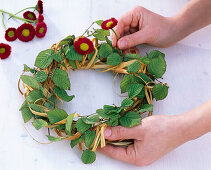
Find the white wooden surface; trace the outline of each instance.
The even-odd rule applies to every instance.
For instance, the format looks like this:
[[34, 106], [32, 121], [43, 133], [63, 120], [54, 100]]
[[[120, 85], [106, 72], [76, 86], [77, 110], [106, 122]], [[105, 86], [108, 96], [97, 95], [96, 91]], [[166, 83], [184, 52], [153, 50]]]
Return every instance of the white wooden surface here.
[[[79, 158], [81, 153], [77, 148], [72, 150], [68, 142], [59, 142], [48, 145], [39, 144], [32, 139], [25, 129], [21, 114], [18, 110], [23, 101], [23, 97], [18, 93], [17, 84], [19, 77], [22, 72], [24, 63], [33, 66], [36, 55], [42, 50], [46, 49], [55, 42], [70, 34], [80, 35], [89, 25], [93, 21], [99, 19], [106, 19], [112, 17], [118, 17], [125, 12], [137, 5], [141, 5], [153, 11], [166, 16], [171, 16], [178, 12], [188, 1], [184, 0], [135, 0], [131, 1], [125, 0], [54, 0], [45, 0], [44, 7], [45, 20], [48, 26], [48, 33], [44, 39], [34, 39], [32, 42], [24, 43], [17, 41], [10, 43], [13, 51], [11, 57], [4, 61], [0, 61], [0, 166], [0, 170], [24, 170], [28, 169], [33, 170], [41, 170], [92, 169], [105, 170], [109, 169], [122, 170], [132, 169], [149, 170], [211, 170], [211, 134], [207, 134], [196, 140], [187, 143], [175, 150], [149, 166], [141, 168], [115, 161], [97, 152], [97, 161], [91, 165], [84, 165]], [[169, 48], [163, 49], [159, 49], [165, 53], [168, 67], [165, 76], [165, 81], [169, 84], [170, 88], [168, 97], [163, 101], [155, 103], [154, 114], [180, 114], [193, 108], [203, 103], [211, 98], [211, 41], [210, 37], [211, 33], [211, 25], [188, 37], [184, 40]], [[104, 104], [120, 104], [122, 98], [118, 96], [119, 92], [119, 84], [120, 80], [115, 80], [112, 87], [113, 74], [109, 73], [100, 74], [93, 71], [78, 71], [71, 74], [72, 89], [71, 93], [77, 95], [71, 104], [67, 104], [63, 107], [70, 113], [76, 111], [82, 114], [89, 114], [93, 112]], [[37, 1], [21, 0], [0, 0], [0, 8], [10, 11], [15, 11], [24, 7], [31, 6]], [[48, 132], [44, 129], [37, 132], [29, 122], [25, 125], [29, 132], [38, 140], [42, 142], [47, 142], [45, 135]], [[141, 54], [156, 48], [144, 45], [140, 45]], [[5, 42], [3, 28], [0, 23], [0, 42]], [[7, 22], [6, 26], [17, 26], [19, 22]]]

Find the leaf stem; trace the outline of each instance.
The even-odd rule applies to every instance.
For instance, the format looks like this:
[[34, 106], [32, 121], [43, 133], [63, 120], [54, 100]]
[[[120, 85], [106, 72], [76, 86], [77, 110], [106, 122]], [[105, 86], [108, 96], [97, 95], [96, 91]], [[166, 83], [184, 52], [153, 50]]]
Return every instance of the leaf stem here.
[[[15, 15], [16, 15], [22, 12], [23, 11], [27, 10], [28, 9], [35, 9], [35, 7], [28, 7], [26, 8], [21, 10], [14, 14]], [[12, 18], [14, 16], [10, 16], [8, 19], [8, 20]]]
[[13, 14], [6, 11], [0, 10], [0, 12], [7, 14], [15, 18], [23, 21], [29, 23], [35, 23], [35, 21], [30, 20], [19, 17]]
[[93, 22], [86, 30], [81, 36], [82, 37], [85, 33], [86, 35], [86, 33], [91, 27], [95, 22]]
[[4, 14], [2, 12], [2, 23], [6, 31], [6, 27], [4, 23]]

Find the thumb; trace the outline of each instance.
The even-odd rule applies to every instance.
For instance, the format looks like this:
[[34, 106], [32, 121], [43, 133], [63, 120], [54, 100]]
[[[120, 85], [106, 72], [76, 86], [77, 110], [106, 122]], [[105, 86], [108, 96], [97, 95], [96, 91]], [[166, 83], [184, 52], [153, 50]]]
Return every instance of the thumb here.
[[129, 139], [141, 139], [143, 135], [143, 131], [141, 127], [142, 126], [136, 126], [132, 128], [128, 128], [120, 126], [115, 126], [117, 127], [107, 127], [104, 133], [105, 138], [112, 141], [114, 140]]
[[146, 39], [146, 37], [143, 33], [142, 31], [139, 31], [132, 34], [128, 35], [127, 35], [119, 39], [117, 43], [118, 44], [118, 48], [122, 49], [122, 50], [130, 48], [140, 44], [145, 43]]

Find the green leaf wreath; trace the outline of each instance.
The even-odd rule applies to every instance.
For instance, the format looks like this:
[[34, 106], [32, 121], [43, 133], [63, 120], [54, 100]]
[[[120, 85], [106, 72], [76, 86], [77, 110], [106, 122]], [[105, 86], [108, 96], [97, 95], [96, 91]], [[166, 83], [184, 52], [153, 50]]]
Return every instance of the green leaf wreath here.
[[[116, 34], [113, 28], [117, 24], [117, 20], [113, 18], [105, 21], [101, 20], [94, 22], [81, 37], [76, 37], [73, 35], [67, 37], [58, 43], [51, 46], [51, 48], [40, 52], [36, 59], [34, 69], [24, 65], [24, 71], [18, 83], [19, 84], [22, 79], [24, 91], [23, 93], [18, 85], [18, 87], [25, 100], [20, 109], [25, 123], [33, 118], [33, 126], [38, 130], [44, 127], [52, 129], [56, 132], [57, 136], [46, 135], [51, 142], [65, 140], [69, 140], [72, 148], [77, 145], [83, 152], [81, 159], [86, 164], [94, 162], [96, 158], [95, 152], [98, 146], [104, 147], [107, 143], [115, 145], [127, 146], [134, 142], [130, 140], [120, 141], [107, 141], [104, 137], [104, 131], [107, 126], [119, 126], [131, 127], [141, 124], [141, 115], [147, 111], [149, 116], [152, 115], [153, 107], [152, 102], [153, 98], [160, 100], [164, 99], [168, 93], [168, 85], [157, 80], [162, 77], [166, 70], [165, 55], [158, 51], [153, 51], [143, 57], [136, 53], [127, 53], [125, 56], [120, 49], [113, 48], [108, 37], [111, 29]], [[120, 85], [121, 93], [127, 93], [129, 96], [122, 101], [121, 106], [109, 105], [105, 105], [94, 113], [87, 116], [82, 116], [77, 113], [68, 114], [65, 110], [58, 108], [57, 102], [70, 102], [74, 97], [74, 95], [69, 96], [65, 90], [70, 90], [70, 81], [66, 70], [75, 70], [77, 69], [102, 69], [102, 72], [112, 71], [116, 74], [123, 74], [124, 76]], [[89, 30], [94, 23], [102, 27], [101, 28]], [[95, 37], [91, 40], [87, 38], [93, 36]], [[85, 149], [81, 144], [85, 143]]]

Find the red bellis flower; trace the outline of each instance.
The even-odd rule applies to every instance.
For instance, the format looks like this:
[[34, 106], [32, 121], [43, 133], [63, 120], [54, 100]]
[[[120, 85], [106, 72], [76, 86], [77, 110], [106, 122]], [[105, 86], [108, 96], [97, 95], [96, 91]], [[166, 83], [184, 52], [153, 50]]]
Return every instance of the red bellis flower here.
[[78, 40], [74, 42], [74, 45], [75, 49], [77, 52], [78, 53], [82, 55], [90, 54], [92, 53], [94, 49], [94, 45], [93, 45], [92, 41], [85, 37], [81, 38], [78, 39]]
[[43, 14], [43, 2], [40, 0], [38, 0], [37, 6], [38, 10], [39, 13]]
[[35, 28], [30, 24], [25, 24], [27, 23], [21, 25], [21, 26], [17, 28], [16, 33], [19, 40], [25, 42], [31, 41], [35, 36]]
[[8, 41], [15, 41], [17, 39], [16, 32], [16, 28], [8, 28], [5, 33], [5, 39]]
[[47, 31], [47, 25], [43, 22], [39, 23], [36, 25], [36, 37], [41, 38], [43, 38], [45, 35]]
[[26, 19], [31, 20], [36, 20], [36, 16], [34, 12], [28, 11], [27, 11], [23, 13], [23, 17]]
[[37, 23], [40, 23], [44, 21], [44, 17], [40, 12], [39, 14]]
[[5, 59], [9, 57], [11, 53], [11, 47], [9, 45], [2, 43], [0, 43], [0, 59]]
[[112, 19], [105, 20], [101, 25], [102, 29], [107, 30], [114, 28], [117, 24], [119, 22], [114, 18], [110, 18]]

